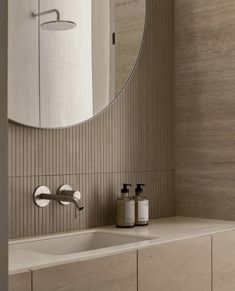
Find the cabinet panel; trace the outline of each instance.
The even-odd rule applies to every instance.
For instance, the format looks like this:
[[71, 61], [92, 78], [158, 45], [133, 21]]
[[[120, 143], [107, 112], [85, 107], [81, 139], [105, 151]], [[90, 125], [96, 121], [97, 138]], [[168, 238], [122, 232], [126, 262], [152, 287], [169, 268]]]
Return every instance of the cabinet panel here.
[[31, 273], [30, 271], [26, 271], [21, 273], [9, 275], [9, 291], [31, 291]]
[[213, 259], [213, 291], [226, 291], [235, 290], [235, 231], [228, 231], [230, 232], [225, 232], [213, 235], [212, 237]]
[[138, 253], [138, 277], [139, 291], [154, 291], [158, 290], [171, 291], [181, 291], [185, 290], [196, 291], [211, 291], [211, 237], [206, 236], [204, 237], [181, 240], [179, 241], [161, 244], [157, 246], [141, 250]]
[[83, 261], [35, 270], [33, 272], [33, 291], [54, 291], [58, 290], [63, 291], [109, 291], [113, 290], [137, 291], [137, 252], [129, 252], [124, 254], [116, 255]]

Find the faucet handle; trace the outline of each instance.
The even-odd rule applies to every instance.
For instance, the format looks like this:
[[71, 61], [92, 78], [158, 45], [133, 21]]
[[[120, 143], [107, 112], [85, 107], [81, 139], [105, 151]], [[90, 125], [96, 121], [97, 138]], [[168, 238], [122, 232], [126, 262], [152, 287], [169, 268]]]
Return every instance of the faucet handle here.
[[[64, 185], [61, 185], [57, 191], [58, 196], [59, 195], [63, 195], [72, 196], [78, 199], [79, 201], [81, 198], [81, 193], [79, 191], [75, 190], [73, 190], [71, 186], [67, 184], [62, 184]], [[61, 201], [59, 202], [63, 205], [68, 205], [71, 203], [69, 202]]]
[[51, 194], [51, 192], [49, 188], [47, 186], [41, 185], [42, 186], [38, 186], [34, 191], [33, 196], [33, 200], [36, 206], [43, 208], [47, 206], [48, 204], [49, 206], [50, 200], [46, 199], [42, 199], [41, 196], [42, 195], [44, 194], [49, 195]]

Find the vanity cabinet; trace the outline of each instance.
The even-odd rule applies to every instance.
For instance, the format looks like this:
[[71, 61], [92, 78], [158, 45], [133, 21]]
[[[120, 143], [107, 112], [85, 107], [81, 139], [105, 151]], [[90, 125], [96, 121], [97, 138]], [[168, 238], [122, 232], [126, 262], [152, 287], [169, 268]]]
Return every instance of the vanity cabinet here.
[[133, 251], [127, 253], [102, 257], [100, 258], [92, 259], [56, 266], [33, 270], [33, 291], [79, 291], [109, 291], [113, 290], [118, 291], [137, 291], [137, 251]]
[[44, 267], [32, 268], [28, 271], [9, 275], [9, 291], [78, 291], [137, 291], [203, 291], [229, 291], [235, 290], [235, 231], [226, 231], [220, 233], [187, 239], [182, 239], [170, 242], [166, 242], [141, 249], [113, 255], [106, 255], [101, 257], [56, 265]]
[[9, 276], [9, 291], [31, 291], [31, 271], [26, 271], [24, 272], [18, 273], [10, 275]]
[[[211, 236], [205, 236], [196, 238], [180, 240], [178, 241], [160, 244], [156, 246], [144, 249], [138, 251], [138, 291], [154, 291], [158, 290], [171, 291], [180, 291], [184, 290], [197, 291], [211, 291]], [[229, 290], [235, 290], [235, 289], [226, 289]]]
[[213, 291], [229, 291], [235, 290], [235, 231], [226, 231], [226, 232], [215, 234], [212, 237], [213, 268]]

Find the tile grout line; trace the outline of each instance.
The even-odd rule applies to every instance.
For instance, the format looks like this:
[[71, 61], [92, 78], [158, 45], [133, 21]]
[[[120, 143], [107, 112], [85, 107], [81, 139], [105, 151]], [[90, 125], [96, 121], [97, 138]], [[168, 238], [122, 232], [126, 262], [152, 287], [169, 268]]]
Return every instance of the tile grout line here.
[[145, 173], [162, 173], [173, 172], [176, 170], [172, 169], [167, 169], [165, 170], [158, 170], [134, 171], [130, 171], [104, 172], [92, 172], [84, 173], [86, 172], [80, 173], [61, 174], [49, 174], [41, 175], [43, 174], [37, 175], [32, 175], [14, 176], [9, 176], [7, 177], [11, 179], [16, 178], [21, 178], [46, 177], [54, 177], [73, 176], [92, 175], [101, 175], [120, 174], [132, 174], [136, 173], [140, 174]]
[[33, 280], [33, 272], [34, 271], [30, 270], [31, 274], [31, 291], [33, 291], [34, 287]]

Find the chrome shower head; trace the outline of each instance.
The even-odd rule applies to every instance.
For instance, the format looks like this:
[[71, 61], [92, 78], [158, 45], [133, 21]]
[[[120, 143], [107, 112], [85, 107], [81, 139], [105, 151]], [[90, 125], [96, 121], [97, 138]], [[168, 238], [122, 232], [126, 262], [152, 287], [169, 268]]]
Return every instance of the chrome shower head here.
[[48, 21], [41, 24], [41, 27], [46, 30], [53, 31], [64, 31], [72, 29], [76, 27], [76, 23], [72, 21], [65, 20], [61, 20], [60, 17], [60, 12], [56, 9], [52, 9], [50, 10], [38, 13], [34, 12], [32, 15], [33, 17], [37, 17], [43, 15], [51, 13], [56, 13], [57, 17], [57, 19], [52, 21]]
[[76, 23], [71, 21], [64, 20], [60, 20], [58, 21], [49, 21], [41, 24], [41, 26], [44, 30], [55, 31], [64, 31], [74, 29], [72, 28], [76, 27]]

